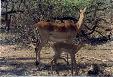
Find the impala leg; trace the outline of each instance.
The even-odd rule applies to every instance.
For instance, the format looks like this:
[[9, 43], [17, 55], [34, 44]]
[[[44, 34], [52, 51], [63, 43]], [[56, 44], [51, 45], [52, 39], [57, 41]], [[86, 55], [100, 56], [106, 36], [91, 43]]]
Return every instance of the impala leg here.
[[40, 52], [42, 48], [41, 44], [40, 46], [39, 44], [38, 47], [37, 45], [35, 49], [36, 55], [36, 65], [39, 65], [40, 61]]
[[73, 61], [75, 73], [75, 75], [78, 75], [78, 69], [75, 57], [73, 60]]
[[[57, 62], [57, 61], [60, 57], [61, 53], [60, 49], [55, 45], [53, 45], [53, 50], [54, 48], [55, 53], [51, 62], [51, 69], [53, 72], [53, 62], [55, 64], [55, 68], [56, 68]], [[58, 74], [60, 73], [56, 70], [57, 74]]]
[[71, 56], [71, 73], [73, 76], [74, 69], [77, 74], [77, 66], [75, 58], [75, 54], [73, 53], [69, 55]]
[[66, 57], [67, 61], [67, 65], [69, 65], [69, 60], [68, 62], [69, 56], [67, 53]]
[[59, 47], [56, 47], [58, 46], [54, 44], [53, 47], [53, 49], [55, 53], [53, 57], [52, 63], [54, 60], [55, 65], [57, 60], [59, 57], [60, 59], [61, 51]]
[[65, 58], [59, 57], [60, 59], [64, 60], [67, 64], [68, 66], [69, 64], [69, 63]]
[[78, 75], [78, 67], [76, 61], [75, 54], [73, 54], [73, 59], [72, 57], [73, 63], [73, 67], [75, 71], [75, 75]]
[[60, 53], [56, 52], [55, 53], [54, 57], [53, 55], [53, 60], [51, 62], [52, 66], [54, 62], [55, 66], [57, 63], [57, 61], [60, 57]]
[[73, 54], [70, 54], [71, 58], [71, 73], [73, 77]]
[[[54, 66], [55, 69], [57, 64], [57, 59], [58, 59], [60, 55], [56, 55], [58, 54], [56, 52], [55, 55], [54, 55], [52, 60], [51, 63], [51, 70], [53, 75], [53, 64], [55, 64], [55, 68]], [[58, 73], [57, 70], [56, 72]]]

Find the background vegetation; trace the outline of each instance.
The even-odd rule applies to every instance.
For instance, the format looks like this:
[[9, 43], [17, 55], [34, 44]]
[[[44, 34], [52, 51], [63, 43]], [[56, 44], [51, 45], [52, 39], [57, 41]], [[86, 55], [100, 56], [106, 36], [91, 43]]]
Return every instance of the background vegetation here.
[[38, 22], [40, 18], [46, 19], [50, 19], [53, 17], [58, 17], [69, 16], [73, 17], [72, 16], [78, 19], [79, 17], [79, 9], [84, 9], [82, 8], [87, 7], [86, 16], [84, 23], [85, 27], [83, 29], [85, 32], [85, 34], [92, 34], [89, 36], [94, 37], [96, 37], [108, 35], [110, 32], [111, 31], [106, 31], [106, 29], [111, 29], [113, 22], [112, 23], [113, 17], [112, 19], [113, 13], [113, 5], [112, 0], [1, 0], [2, 4], [2, 16], [1, 20], [2, 24], [0, 27], [2, 29], [4, 28], [7, 32], [13, 31], [17, 33], [20, 39], [18, 41], [20, 40], [24, 42], [26, 40], [30, 42], [34, 37], [35, 36], [33, 32], [34, 30], [33, 25]]
[[[85, 18], [83, 25], [84, 26], [81, 31], [79, 35], [81, 36], [83, 35], [89, 40], [89, 44], [82, 48], [77, 52], [76, 57], [77, 64], [79, 68], [79, 75], [85, 75], [89, 72], [91, 67], [96, 64], [99, 67], [94, 67], [94, 69], [99, 69], [103, 77], [104, 76], [109, 76], [113, 75], [113, 35], [112, 37], [113, 29], [113, 0], [1, 0], [1, 6], [2, 10], [1, 15], [0, 36], [0, 76], [49, 76], [51, 75], [68, 76], [72, 75], [70, 73], [71, 66], [63, 65], [62, 65], [63, 64], [66, 64], [61, 60], [60, 59], [59, 63], [62, 63], [61, 67], [58, 63], [58, 67], [52, 69], [54, 69], [55, 70], [51, 70], [51, 66], [50, 62], [53, 57], [54, 53], [51, 47], [47, 46], [43, 47], [41, 53], [41, 59], [42, 65], [39, 65], [40, 68], [36, 67], [35, 62], [36, 56], [35, 49], [32, 45], [35, 38], [36, 39], [38, 35], [34, 33], [35, 29], [34, 26], [40, 19], [49, 20], [53, 17], [58, 17], [69, 16], [74, 17], [78, 19], [79, 17], [79, 9], [84, 9], [82, 8], [87, 7]], [[62, 56], [64, 57], [67, 55], [63, 54]], [[70, 58], [69, 61], [70, 63]]]

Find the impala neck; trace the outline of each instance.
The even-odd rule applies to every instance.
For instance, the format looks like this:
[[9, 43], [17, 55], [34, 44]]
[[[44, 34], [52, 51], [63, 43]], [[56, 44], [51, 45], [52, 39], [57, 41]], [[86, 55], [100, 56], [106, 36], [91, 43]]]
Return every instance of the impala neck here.
[[86, 9], [85, 7], [83, 10], [80, 10], [80, 16], [78, 22], [77, 21], [76, 26], [77, 34], [80, 30], [83, 22], [85, 16], [84, 16]]

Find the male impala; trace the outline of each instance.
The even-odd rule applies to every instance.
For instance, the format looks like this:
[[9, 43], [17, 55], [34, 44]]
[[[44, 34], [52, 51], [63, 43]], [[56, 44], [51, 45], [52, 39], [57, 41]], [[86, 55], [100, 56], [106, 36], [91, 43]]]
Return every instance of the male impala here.
[[[81, 26], [83, 22], [84, 16], [84, 14], [86, 10], [86, 8], [82, 9], [84, 10], [80, 10], [80, 16], [78, 22], [76, 23], [73, 22], [68, 20], [62, 20], [65, 22], [58, 22], [60, 23], [56, 22], [54, 22], [48, 21], [50, 22], [46, 21], [41, 21], [36, 24], [36, 28], [38, 29], [39, 33], [39, 38], [36, 43], [36, 49], [35, 47], [36, 55], [36, 64], [38, 65], [40, 61], [40, 52], [42, 48], [48, 41], [59, 42], [63, 42], [72, 43], [72, 40], [77, 34], [80, 30], [80, 28], [83, 26]], [[62, 31], [64, 29], [67, 31]]]

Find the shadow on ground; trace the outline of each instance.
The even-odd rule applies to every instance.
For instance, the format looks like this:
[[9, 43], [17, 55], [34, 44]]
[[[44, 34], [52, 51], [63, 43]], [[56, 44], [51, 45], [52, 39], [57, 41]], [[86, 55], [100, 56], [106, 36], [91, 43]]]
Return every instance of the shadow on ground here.
[[11, 58], [8, 59], [2, 58], [0, 60], [0, 73], [1, 77], [3, 75], [14, 75], [21, 76], [25, 76], [29, 74], [29, 71], [27, 71], [28, 68], [34, 65], [34, 63], [30, 62], [25, 63], [19, 62], [16, 61], [21, 60], [29, 60], [33, 58], [24, 58], [26, 59], [22, 58], [19, 58], [15, 60], [14, 58], [9, 59]]
[[[5, 75], [21, 76], [27, 76], [31, 75], [32, 77], [32, 75], [37, 76], [43, 75], [47, 76], [45, 75], [49, 76], [47, 75], [52, 75], [51, 71], [52, 73], [53, 71], [58, 73], [64, 71], [68, 71], [71, 70], [71, 65], [61, 64], [54, 65], [52, 66], [49, 64], [44, 64], [42, 63], [38, 66], [35, 65], [35, 60], [34, 62], [35, 58], [15, 58], [17, 59], [13, 58], [8, 58], [8, 59], [1, 57], [0, 60], [0, 76], [5, 76], [3, 75], [7, 76]], [[89, 64], [85, 63], [87, 64], [78, 63], [80, 64], [77, 64], [79, 68], [79, 70], [88, 69], [86, 68], [90, 67], [91, 64], [87, 63]], [[105, 67], [108, 65], [104, 64], [100, 64], [100, 65]], [[47, 73], [42, 73], [45, 72]], [[67, 72], [63, 72], [65, 73]], [[22, 61], [24, 62], [21, 62]]]

